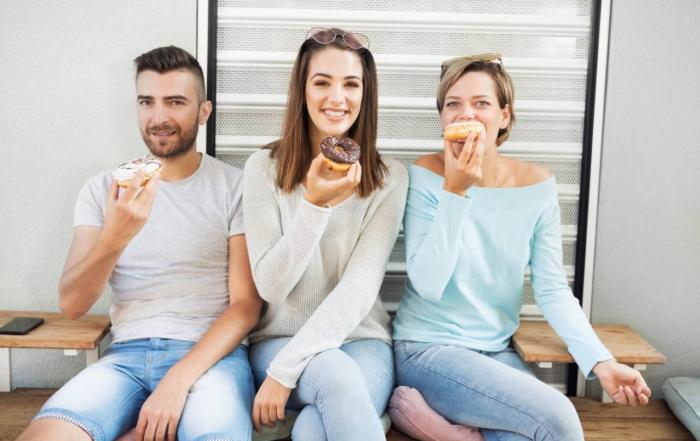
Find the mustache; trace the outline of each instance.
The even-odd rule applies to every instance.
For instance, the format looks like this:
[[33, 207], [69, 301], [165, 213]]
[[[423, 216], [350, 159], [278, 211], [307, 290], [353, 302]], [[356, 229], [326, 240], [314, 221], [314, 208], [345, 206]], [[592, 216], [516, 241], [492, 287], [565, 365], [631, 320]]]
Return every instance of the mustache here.
[[152, 126], [146, 129], [150, 133], [162, 131], [177, 131], [177, 127], [176, 126], [166, 125], [168, 124], [164, 125]]

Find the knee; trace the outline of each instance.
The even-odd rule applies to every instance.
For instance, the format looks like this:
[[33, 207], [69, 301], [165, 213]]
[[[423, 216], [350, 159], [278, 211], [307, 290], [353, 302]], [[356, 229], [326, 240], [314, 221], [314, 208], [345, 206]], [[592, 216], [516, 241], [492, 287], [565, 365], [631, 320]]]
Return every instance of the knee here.
[[323, 423], [322, 418], [317, 408], [312, 405], [307, 405], [302, 410], [294, 423], [292, 430], [292, 440], [309, 441], [326, 441], [325, 429]]
[[562, 394], [557, 392], [546, 404], [546, 409], [543, 415], [544, 420], [541, 428], [534, 440], [548, 440], [552, 439], [557, 440], [583, 440], [583, 432], [579, 417], [573, 404], [567, 397]]
[[335, 397], [341, 397], [345, 400], [350, 400], [355, 396], [359, 394], [366, 394], [366, 383], [358, 365], [346, 354], [339, 350], [331, 350], [319, 354], [310, 362], [302, 376], [303, 379], [314, 385], [319, 396], [328, 398]]

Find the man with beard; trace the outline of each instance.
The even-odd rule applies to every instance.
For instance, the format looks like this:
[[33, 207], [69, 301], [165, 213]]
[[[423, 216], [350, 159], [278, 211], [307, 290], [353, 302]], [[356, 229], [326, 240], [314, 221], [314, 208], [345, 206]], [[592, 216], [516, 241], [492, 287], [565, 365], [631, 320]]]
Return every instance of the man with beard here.
[[254, 388], [244, 338], [257, 322], [262, 304], [253, 284], [243, 231], [241, 171], [196, 151], [195, 141], [199, 125], [206, 123], [213, 105], [205, 97], [203, 73], [196, 59], [182, 49], [170, 46], [149, 51], [135, 59], [138, 118], [141, 134], [151, 154], [162, 161], [161, 171], [142, 186], [145, 175], [139, 171], [126, 189], [120, 189], [108, 171], [90, 179], [79, 194], [74, 217], [74, 237], [59, 286], [59, 306], [69, 318], [78, 319], [95, 304], [109, 280], [112, 292], [110, 313], [113, 341], [104, 357], [81, 372], [48, 400], [19, 440], [113, 440], [133, 428], [136, 440], [248, 440], [252, 435], [251, 410]]

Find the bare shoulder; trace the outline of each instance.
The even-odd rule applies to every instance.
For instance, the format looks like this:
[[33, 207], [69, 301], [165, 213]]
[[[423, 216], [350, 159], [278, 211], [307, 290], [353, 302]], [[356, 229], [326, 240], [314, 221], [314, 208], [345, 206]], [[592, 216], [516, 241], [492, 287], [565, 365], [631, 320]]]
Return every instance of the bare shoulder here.
[[442, 159], [439, 154], [435, 153], [418, 157], [414, 162], [414, 164], [421, 167], [429, 170], [441, 176], [445, 175], [444, 174], [444, 163]]
[[510, 158], [504, 158], [504, 161], [510, 170], [514, 186], [519, 187], [537, 184], [547, 180], [551, 178], [551, 174], [549, 170], [539, 165]]

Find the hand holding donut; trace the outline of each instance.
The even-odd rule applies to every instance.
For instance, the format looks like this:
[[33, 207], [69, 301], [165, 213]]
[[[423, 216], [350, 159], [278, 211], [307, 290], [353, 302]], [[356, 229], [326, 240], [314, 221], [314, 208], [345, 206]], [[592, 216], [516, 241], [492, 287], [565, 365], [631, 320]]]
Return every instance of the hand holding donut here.
[[463, 196], [469, 188], [482, 178], [481, 162], [483, 155], [484, 147], [480, 140], [482, 138], [479, 130], [467, 130], [463, 133], [467, 138], [453, 138], [447, 135], [447, 126], [444, 144], [444, 158], [445, 168], [444, 173], [445, 179], [443, 188], [448, 191]]
[[353, 190], [360, 183], [361, 177], [361, 166], [357, 161], [351, 165], [344, 176], [337, 179], [327, 179], [326, 174], [327, 167], [324, 163], [324, 156], [321, 152], [312, 162], [306, 177], [306, 192], [304, 196], [309, 202], [319, 206], [327, 206], [330, 201]]

